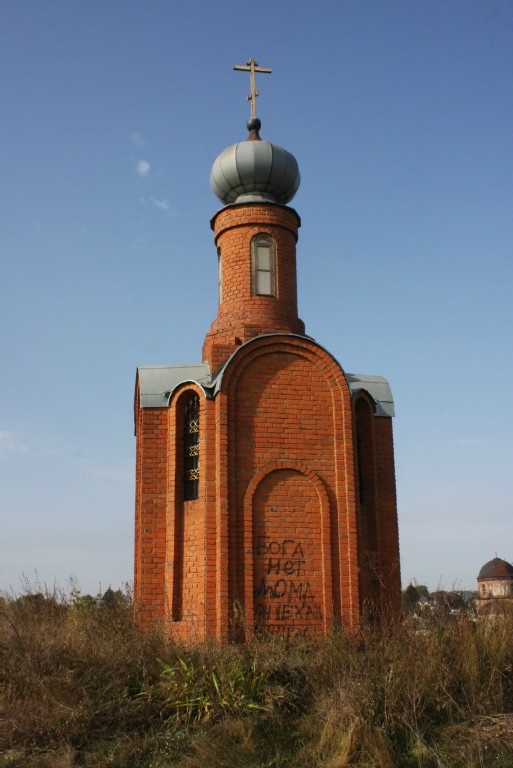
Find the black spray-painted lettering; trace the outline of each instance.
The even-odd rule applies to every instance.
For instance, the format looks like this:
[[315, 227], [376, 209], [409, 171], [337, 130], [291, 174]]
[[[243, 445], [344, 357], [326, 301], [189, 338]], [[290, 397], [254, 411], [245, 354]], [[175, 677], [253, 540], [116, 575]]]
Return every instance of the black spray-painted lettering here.
[[272, 573], [278, 575], [282, 572], [288, 575], [300, 575], [301, 569], [305, 564], [305, 560], [299, 559], [290, 559], [274, 558], [270, 557], [267, 562], [267, 573], [268, 575]]
[[307, 561], [303, 544], [295, 539], [269, 539], [265, 536], [258, 536], [255, 541], [253, 552], [260, 564], [256, 569], [261, 577], [254, 590], [254, 604], [255, 630], [267, 633], [277, 634], [283, 637], [307, 636], [314, 623], [322, 620], [321, 604], [315, 602], [315, 596], [308, 578]]
[[268, 555], [279, 555], [288, 556], [292, 558], [299, 556], [304, 557], [304, 552], [301, 544], [294, 539], [274, 540], [267, 540], [267, 536], [258, 536], [256, 542], [255, 553], [257, 556]]
[[315, 599], [309, 582], [300, 582], [283, 578], [273, 581], [268, 581], [263, 577], [259, 585], [254, 591], [255, 598], [262, 597], [268, 597], [272, 599], [280, 599], [286, 596], [289, 601], [297, 600], [301, 602], [312, 601]]

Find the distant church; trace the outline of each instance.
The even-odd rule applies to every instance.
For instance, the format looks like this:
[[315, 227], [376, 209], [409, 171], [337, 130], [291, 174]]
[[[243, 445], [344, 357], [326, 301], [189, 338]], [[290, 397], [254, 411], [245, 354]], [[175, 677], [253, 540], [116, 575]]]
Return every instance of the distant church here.
[[476, 605], [477, 610], [480, 615], [495, 615], [503, 613], [513, 615], [513, 565], [497, 556], [482, 566], [477, 579], [478, 583], [478, 591]]
[[381, 377], [346, 374], [332, 354], [307, 335], [297, 309], [296, 250], [300, 217], [288, 204], [301, 183], [297, 163], [289, 152], [260, 138], [261, 121], [255, 116], [254, 72], [265, 71], [252, 59], [243, 69], [250, 72], [252, 109], [248, 138], [225, 149], [214, 162], [209, 184], [224, 206], [212, 218], [218, 268], [219, 311], [203, 343], [202, 364], [139, 366], [135, 394], [136, 456], [135, 599], [141, 618], [169, 622], [172, 632], [183, 639], [245, 640], [257, 632], [285, 636], [320, 636], [336, 625], [355, 627], [364, 616], [375, 622], [400, 610], [400, 570], [392, 429], [393, 401], [388, 383]]

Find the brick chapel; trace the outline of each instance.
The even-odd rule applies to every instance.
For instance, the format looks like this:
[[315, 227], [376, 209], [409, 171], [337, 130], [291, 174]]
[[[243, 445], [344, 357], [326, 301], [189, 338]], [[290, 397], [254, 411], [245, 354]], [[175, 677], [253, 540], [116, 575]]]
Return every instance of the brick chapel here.
[[202, 362], [196, 365], [146, 365], [138, 367], [135, 396], [136, 465], [135, 558], [135, 601], [141, 619], [167, 622], [175, 636], [189, 641], [213, 638], [223, 641], [249, 639], [255, 631], [285, 636], [322, 636], [335, 625], [353, 629], [364, 616], [376, 622], [400, 611], [400, 568], [392, 429], [393, 401], [387, 381], [380, 377], [346, 373], [333, 355], [307, 334], [297, 308], [296, 244], [301, 220], [289, 204], [301, 182], [296, 160], [287, 150], [260, 138], [261, 123], [255, 114], [254, 74], [262, 70], [250, 59], [252, 113], [248, 138], [225, 149], [214, 162], [209, 184], [224, 206], [211, 219], [218, 270], [219, 309], [203, 344]]

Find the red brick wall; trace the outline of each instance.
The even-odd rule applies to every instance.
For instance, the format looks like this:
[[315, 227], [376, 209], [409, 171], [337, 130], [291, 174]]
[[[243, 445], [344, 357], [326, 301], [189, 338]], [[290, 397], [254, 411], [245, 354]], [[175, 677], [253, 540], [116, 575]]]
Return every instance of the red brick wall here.
[[315, 488], [301, 471], [289, 469], [277, 469], [265, 476], [259, 484], [253, 497], [252, 509], [253, 515], [252, 523], [253, 535], [252, 549], [253, 559], [253, 613], [255, 627], [260, 631], [274, 633], [288, 638], [297, 635], [321, 634], [324, 624], [323, 588], [324, 584], [324, 565], [322, 555], [321, 507]]
[[[255, 628], [287, 636], [328, 631], [335, 619], [350, 627], [358, 623], [361, 609], [377, 617], [400, 611], [400, 576], [391, 419], [375, 416], [373, 400], [362, 391], [353, 406], [344, 374], [330, 355], [310, 340], [285, 336], [259, 337], [240, 349], [224, 373], [221, 390], [215, 400], [207, 400], [199, 387], [190, 384], [174, 393], [169, 409], [137, 409], [136, 599], [149, 615], [173, 620], [173, 631], [179, 638], [199, 640], [212, 635], [221, 640], [248, 638]], [[191, 388], [200, 395], [200, 491], [198, 500], [183, 502], [183, 407]], [[364, 473], [365, 497], [362, 505], [359, 492], [359, 471]], [[358, 467], [355, 434], [359, 431], [360, 463]], [[352, 416], [355, 407], [360, 424]]]
[[[358, 624], [362, 608], [372, 603], [378, 613], [400, 609], [400, 575], [391, 419], [375, 416], [373, 399], [361, 392], [353, 405], [345, 375], [336, 361], [312, 340], [302, 336], [305, 327], [297, 315], [295, 244], [299, 219], [293, 210], [270, 203], [227, 206], [214, 217], [214, 232], [223, 257], [223, 300], [202, 351], [213, 372], [237, 350], [225, 370], [215, 400], [207, 399], [199, 385], [187, 384], [174, 391], [168, 408], [141, 409], [137, 403], [135, 593], [138, 606], [150, 616], [170, 619], [173, 632], [183, 639], [245, 639], [257, 628], [287, 635], [327, 632], [335, 620], [350, 628]], [[191, 389], [200, 397], [200, 478], [198, 499], [183, 501], [183, 406]], [[251, 238], [265, 231], [276, 241], [277, 297], [251, 296]], [[364, 500], [359, 497], [359, 470], [366, 490]], [[361, 446], [358, 465], [357, 437]]]
[[393, 619], [398, 617], [401, 610], [401, 585], [396, 491], [393, 442], [392, 419], [375, 415], [374, 420], [374, 426], [376, 446], [376, 465], [377, 493], [379, 501], [377, 514], [379, 519], [379, 543], [380, 563], [383, 587], [381, 597], [381, 614], [385, 619], [389, 614]]
[[134, 598], [137, 609], [152, 619], [164, 619], [166, 614], [165, 573], [166, 538], [166, 513], [168, 456], [168, 410], [159, 408], [141, 409], [138, 404], [138, 392], [136, 392], [137, 403], [136, 410], [136, 429], [137, 439], [136, 462], [136, 501], [134, 579]]
[[[247, 509], [247, 490], [258, 474], [274, 460], [284, 467], [302, 466], [305, 473], [315, 473], [326, 500], [322, 523], [323, 547], [316, 554], [324, 564], [320, 583], [324, 608], [320, 615], [329, 623], [334, 615], [349, 623], [354, 622], [358, 596], [358, 582], [355, 493], [354, 487], [351, 402], [348, 386], [342, 371], [330, 355], [310, 340], [281, 336], [256, 339], [233, 359], [223, 381], [228, 397], [228, 434], [230, 561], [229, 595], [231, 601], [238, 601], [249, 618], [252, 614], [252, 584], [247, 575], [250, 551], [254, 553], [251, 528], [260, 513], [255, 505]], [[301, 492], [277, 509], [286, 527], [301, 529], [308, 513], [301, 515]], [[318, 626], [311, 616], [313, 633]]]
[[364, 616], [375, 621], [383, 619], [390, 615], [396, 616], [400, 610], [400, 575], [392, 427], [392, 419], [375, 415], [375, 403], [364, 390], [355, 395], [353, 407], [355, 415], [355, 431], [358, 516], [358, 544], [360, 575], [360, 607]]
[[356, 461], [358, 516], [358, 555], [360, 582], [360, 609], [370, 618], [374, 618], [379, 611], [382, 578], [379, 554], [379, 523], [376, 472], [375, 437], [374, 431], [375, 407], [374, 403], [367, 393], [362, 391], [357, 394], [354, 403], [355, 425]]
[[[203, 390], [195, 384], [186, 384], [175, 391], [171, 398], [169, 409], [170, 415], [168, 437], [169, 453], [169, 468], [166, 512], [167, 532], [166, 579], [164, 588], [169, 602], [168, 616], [173, 622], [173, 632], [178, 637], [203, 639], [205, 635], [205, 552], [206, 522], [205, 515], [208, 442], [207, 413], [208, 405]], [[200, 477], [198, 499], [184, 500], [184, 414], [186, 406], [192, 392], [198, 394], [200, 405], [199, 459]]]
[[205, 409], [205, 402], [203, 393], [198, 387], [189, 385], [175, 392], [170, 403], [169, 456], [169, 473], [168, 500], [166, 516], [168, 524], [167, 551], [167, 593], [171, 602], [171, 614], [173, 621], [196, 625], [202, 622], [204, 605], [201, 595], [203, 588], [202, 549], [204, 538], [204, 526], [203, 501], [201, 497], [201, 488], [197, 499], [184, 501], [184, 412], [191, 393], [195, 392], [200, 398], [200, 471], [204, 469], [205, 437], [201, 428], [204, 421], [201, 416]]
[[[304, 334], [304, 323], [298, 319], [297, 304], [296, 247], [299, 218], [292, 209], [272, 204], [246, 204], [230, 206], [221, 210], [216, 216], [213, 223], [216, 245], [220, 249], [222, 261], [223, 302], [218, 309], [218, 315], [206, 337], [203, 349], [203, 360], [208, 361], [213, 371], [223, 363], [238, 345], [261, 333], [285, 332]], [[270, 234], [276, 244], [276, 296], [256, 296], [251, 294], [251, 241], [254, 236], [262, 233]]]

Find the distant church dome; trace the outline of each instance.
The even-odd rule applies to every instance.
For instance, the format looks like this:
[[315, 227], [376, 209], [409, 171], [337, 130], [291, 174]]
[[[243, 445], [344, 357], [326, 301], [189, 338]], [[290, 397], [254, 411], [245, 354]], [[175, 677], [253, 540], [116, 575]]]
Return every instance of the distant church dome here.
[[502, 559], [497, 557], [496, 557], [483, 565], [479, 572], [478, 580], [487, 579], [513, 579], [513, 565]]
[[293, 155], [281, 147], [260, 139], [259, 132], [262, 122], [257, 118], [250, 118], [246, 124], [250, 133], [246, 141], [239, 142], [226, 148], [215, 160], [210, 175], [210, 186], [215, 195], [225, 204], [256, 202], [268, 202], [287, 204], [294, 196], [300, 184], [300, 176], [297, 161]]

